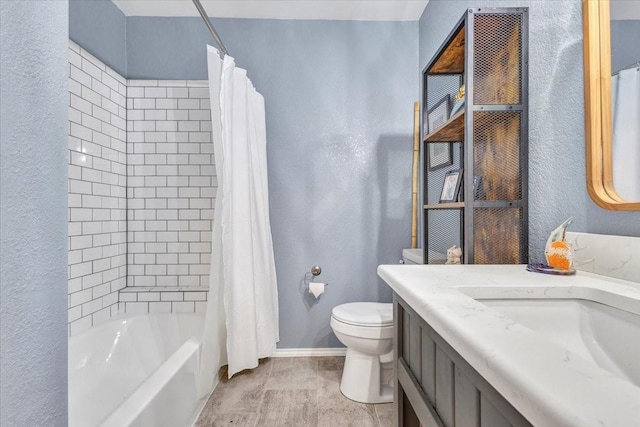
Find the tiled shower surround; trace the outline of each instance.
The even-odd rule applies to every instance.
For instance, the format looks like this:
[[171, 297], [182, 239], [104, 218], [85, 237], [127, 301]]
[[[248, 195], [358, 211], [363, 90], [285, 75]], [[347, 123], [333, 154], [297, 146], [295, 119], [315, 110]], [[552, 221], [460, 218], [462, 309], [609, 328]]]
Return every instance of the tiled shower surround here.
[[[209, 276], [211, 245], [211, 227], [217, 184], [214, 167], [208, 86], [207, 81], [183, 81], [129, 80], [127, 94], [127, 165], [128, 265], [127, 290], [121, 293], [120, 301], [125, 303], [127, 312], [166, 311], [191, 311], [204, 309]], [[158, 288], [164, 288], [167, 292], [157, 293]]]
[[215, 174], [207, 81], [186, 81], [126, 80], [76, 44], [70, 41], [69, 118], [69, 334], [73, 335], [100, 323], [119, 313], [204, 311], [207, 294], [213, 209], [217, 185]]
[[69, 283], [69, 333], [74, 334], [105, 320], [118, 313], [118, 291], [126, 286], [126, 80], [75, 44], [70, 42], [69, 105], [69, 164], [68, 169], [69, 201]]

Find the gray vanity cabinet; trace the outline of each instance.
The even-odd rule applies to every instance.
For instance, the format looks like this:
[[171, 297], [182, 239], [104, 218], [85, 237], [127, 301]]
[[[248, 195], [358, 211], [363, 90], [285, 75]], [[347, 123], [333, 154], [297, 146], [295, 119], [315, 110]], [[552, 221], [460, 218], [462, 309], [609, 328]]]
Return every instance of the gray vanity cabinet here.
[[394, 411], [395, 427], [433, 427], [489, 427], [532, 426], [529, 422], [501, 395], [485, 380], [419, 316], [396, 294], [394, 294], [394, 369], [395, 377], [394, 400]]

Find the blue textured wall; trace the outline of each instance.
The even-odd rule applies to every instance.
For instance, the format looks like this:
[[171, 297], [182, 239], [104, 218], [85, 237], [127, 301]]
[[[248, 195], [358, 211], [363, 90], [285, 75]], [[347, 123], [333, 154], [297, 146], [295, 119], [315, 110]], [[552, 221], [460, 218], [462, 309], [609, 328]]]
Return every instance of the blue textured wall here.
[[[133, 79], [208, 79], [207, 69], [206, 48], [207, 42], [215, 47], [215, 43], [201, 18], [189, 17], [133, 17], [127, 17], [126, 27], [127, 31], [126, 50], [128, 66], [127, 77]], [[220, 27], [226, 22], [225, 28], [235, 29], [234, 21], [238, 21], [238, 27], [244, 23], [251, 24], [249, 20], [212, 20], [225, 45], [233, 42], [234, 46], [240, 44], [242, 39], [232, 41]], [[236, 58], [237, 62], [241, 60], [235, 51], [230, 52]], [[237, 64], [244, 68], [243, 64]]]
[[607, 234], [640, 236], [640, 212], [614, 212], [601, 209], [591, 201], [586, 191], [582, 35], [582, 9], [580, 0], [493, 1], [489, 0], [458, 1], [430, 0], [419, 23], [419, 66], [422, 70], [468, 7], [529, 7], [529, 71], [529, 120], [529, 187], [530, 255], [531, 261], [542, 261], [544, 244], [549, 233], [568, 216], [574, 215], [573, 231]]
[[[339, 345], [328, 326], [332, 306], [351, 301], [390, 301], [390, 290], [376, 275], [377, 264], [399, 262], [402, 248], [410, 245], [410, 194], [413, 106], [418, 94], [417, 69], [417, 22], [301, 21], [279, 20], [234, 20], [215, 20], [215, 25], [230, 53], [248, 72], [255, 86], [265, 96], [268, 146], [270, 210], [279, 287], [281, 347], [322, 347]], [[128, 71], [130, 78], [206, 78], [205, 44], [213, 42], [200, 18], [127, 18]], [[330, 284], [326, 294], [314, 305], [300, 283], [313, 264], [322, 265], [321, 280]]]
[[615, 72], [634, 63], [640, 61], [640, 20], [613, 20], [611, 23], [611, 44], [612, 66], [612, 72]]
[[127, 75], [126, 50], [126, 16], [109, 0], [69, 0], [69, 38], [80, 45], [121, 75]]
[[68, 2], [60, 1], [0, 1], [0, 12], [0, 227], [0, 426], [67, 426], [67, 140], [68, 118]]
[[[282, 347], [300, 347], [337, 345], [327, 324], [331, 307], [342, 302], [361, 300], [389, 300], [389, 290], [375, 276], [375, 265], [397, 261], [401, 249], [409, 244], [412, 101], [420, 99], [420, 73], [467, 7], [525, 6], [530, 8], [530, 259], [539, 261], [548, 232], [571, 214], [576, 218], [571, 230], [626, 235], [640, 235], [640, 212], [610, 212], [597, 207], [588, 197], [585, 182], [581, 4], [579, 0], [459, 1], [431, 0], [419, 23], [300, 21], [217, 19], [213, 22], [239, 66], [249, 69], [249, 75], [266, 100], [269, 148], [271, 212], [279, 280]], [[206, 79], [205, 43], [213, 43], [200, 18], [154, 18], [130, 17], [126, 19], [127, 71], [128, 78]], [[302, 293], [302, 275], [316, 262], [325, 268], [321, 278], [331, 285], [318, 304], [312, 306]]]

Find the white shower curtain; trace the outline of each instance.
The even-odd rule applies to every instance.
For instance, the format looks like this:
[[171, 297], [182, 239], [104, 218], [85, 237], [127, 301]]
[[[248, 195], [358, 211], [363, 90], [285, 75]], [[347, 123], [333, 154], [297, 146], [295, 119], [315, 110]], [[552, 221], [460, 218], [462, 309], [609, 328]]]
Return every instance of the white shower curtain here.
[[614, 186], [618, 194], [624, 199], [633, 201], [640, 200], [640, 67], [620, 71], [612, 80], [613, 130], [613, 174]]
[[208, 45], [208, 60], [214, 154], [218, 183], [212, 231], [212, 250], [209, 292], [200, 367], [200, 395], [204, 396], [213, 387], [219, 367], [227, 363], [229, 377], [242, 370], [258, 367], [258, 359], [273, 355], [279, 338], [277, 285], [269, 216], [264, 98], [255, 90], [244, 69], [236, 68], [233, 57], [225, 56], [222, 61], [216, 49]]

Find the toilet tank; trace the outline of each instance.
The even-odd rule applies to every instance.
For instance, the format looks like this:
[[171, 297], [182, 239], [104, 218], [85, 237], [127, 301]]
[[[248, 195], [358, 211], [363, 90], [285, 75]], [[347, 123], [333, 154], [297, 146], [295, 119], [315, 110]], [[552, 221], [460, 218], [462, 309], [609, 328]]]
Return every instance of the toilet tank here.
[[[423, 259], [423, 249], [418, 248], [416, 249], [403, 249], [402, 256], [404, 264], [424, 264]], [[446, 256], [445, 254], [429, 249], [429, 264], [444, 264], [446, 260]]]
[[402, 257], [405, 264], [423, 264], [423, 249], [419, 248], [417, 249], [403, 249], [402, 253]]

